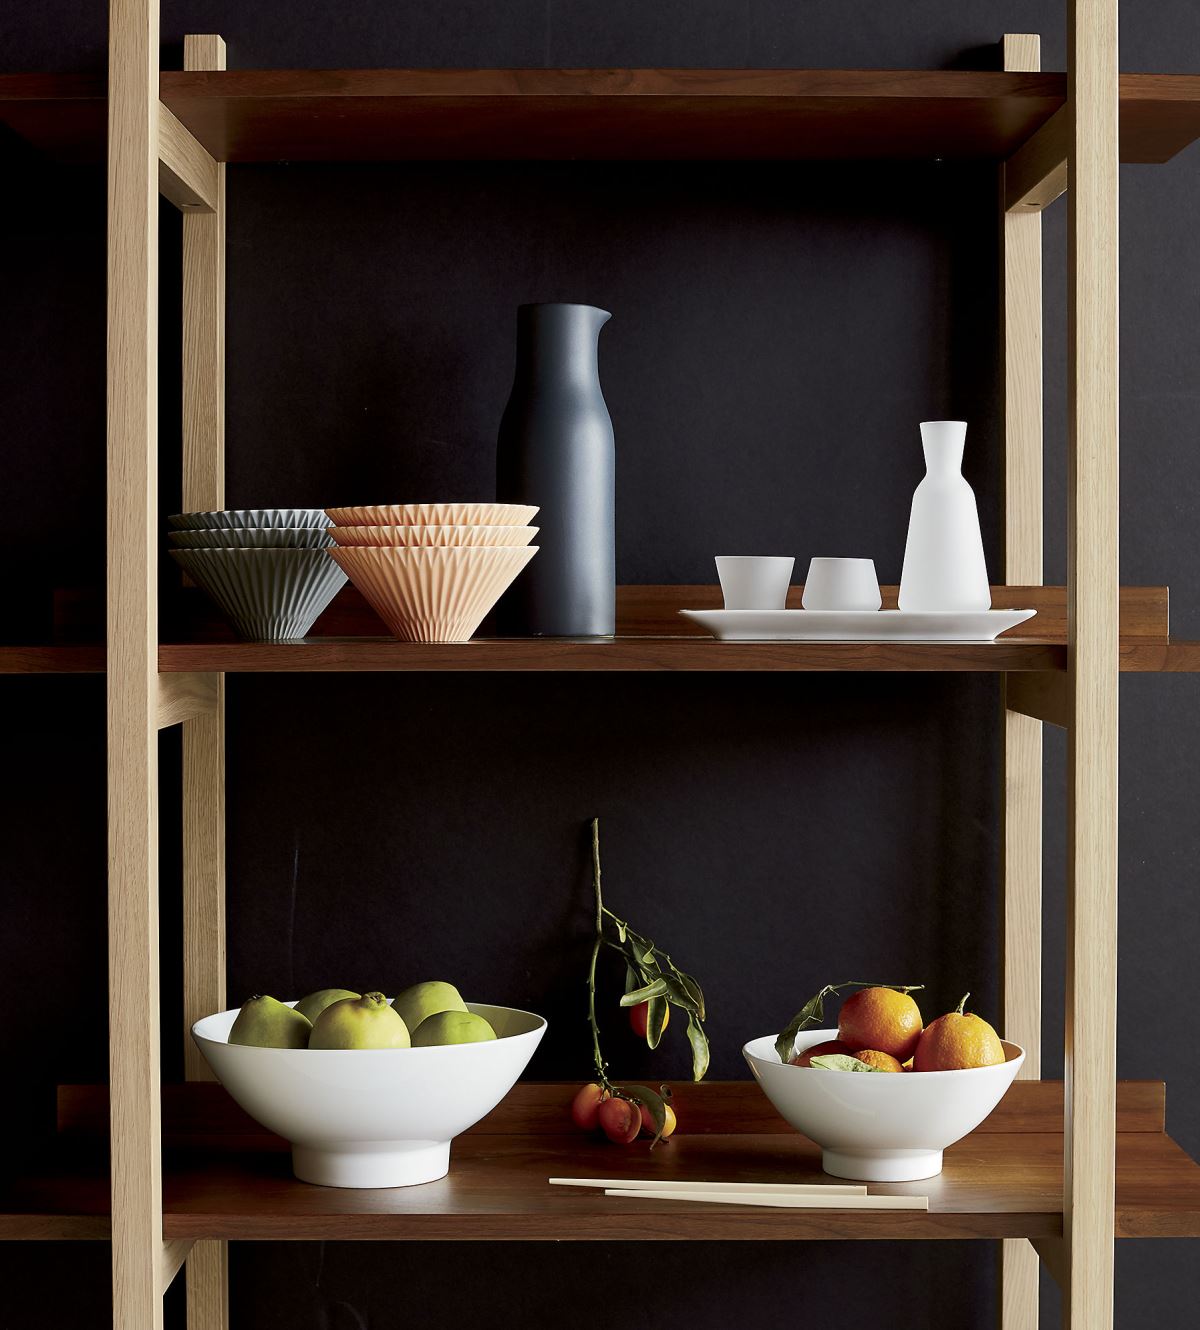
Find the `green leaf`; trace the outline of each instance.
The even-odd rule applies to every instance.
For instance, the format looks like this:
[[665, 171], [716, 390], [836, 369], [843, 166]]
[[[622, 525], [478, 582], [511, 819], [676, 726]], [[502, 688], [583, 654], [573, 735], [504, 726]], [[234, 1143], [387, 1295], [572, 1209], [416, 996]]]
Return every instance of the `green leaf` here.
[[646, 1038], [648, 1046], [652, 1050], [656, 1049], [661, 1039], [668, 1016], [669, 1010], [668, 1001], [663, 997], [657, 997], [649, 1000], [647, 1017], [647, 1027]]
[[620, 1000], [620, 1007], [631, 1007], [654, 998], [659, 997], [667, 992], [667, 981], [660, 977], [645, 986], [625, 993]]
[[823, 1020], [823, 1004], [826, 997], [837, 991], [837, 985], [826, 985], [806, 1003], [784, 1028], [778, 1036], [775, 1047], [781, 1062], [787, 1062], [793, 1054], [796, 1036], [803, 1030]]
[[625, 971], [626, 969], [625, 978], [624, 992], [628, 993], [634, 990], [638, 986], [639, 978], [632, 966], [626, 961]]
[[706, 1018], [705, 1001], [703, 992], [698, 982], [691, 976], [681, 971], [675, 971], [677, 978], [684, 989], [689, 995], [695, 1005], [698, 1017], [702, 1020]]
[[639, 1103], [645, 1106], [651, 1117], [655, 1133], [651, 1148], [658, 1143], [665, 1125], [665, 1104], [661, 1095], [642, 1085], [621, 1086], [622, 1093]]
[[709, 1043], [702, 1026], [695, 1016], [689, 1013], [687, 1031], [687, 1035], [691, 1048], [693, 1068], [693, 1079], [696, 1083], [702, 1080], [709, 1067], [710, 1057]]
[[873, 1067], [852, 1056], [841, 1054], [816, 1055], [810, 1059], [810, 1066], [835, 1071], [885, 1074], [882, 1069]]
[[616, 923], [616, 929], [619, 939], [623, 944], [627, 939], [627, 926], [624, 921], [617, 920]]

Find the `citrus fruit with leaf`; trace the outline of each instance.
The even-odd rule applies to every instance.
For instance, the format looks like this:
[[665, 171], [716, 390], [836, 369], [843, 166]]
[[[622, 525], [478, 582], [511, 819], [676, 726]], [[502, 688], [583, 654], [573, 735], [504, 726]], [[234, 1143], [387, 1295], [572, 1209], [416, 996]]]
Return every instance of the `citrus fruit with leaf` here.
[[802, 1067], [810, 1067], [812, 1057], [830, 1054], [850, 1054], [852, 1051], [849, 1046], [837, 1040], [822, 1042], [793, 1055], [789, 1060], [791, 1065]]
[[898, 1060], [889, 1054], [875, 1049], [862, 1049], [853, 1055], [861, 1062], [875, 1070], [882, 1072], [899, 1073], [903, 1071], [903, 1066]]
[[921, 1034], [913, 1060], [914, 1070], [918, 1072], [960, 1070], [1001, 1064], [1005, 1061], [1004, 1048], [994, 1028], [980, 1017], [964, 1010], [969, 993], [962, 999], [955, 1010], [934, 1020]]
[[[635, 1035], [640, 1039], [647, 1039], [652, 1002], [648, 1000], [628, 1008], [630, 1025]], [[660, 1009], [656, 1003], [656, 1011], [661, 1009], [661, 1024], [658, 1030], [658, 1036], [665, 1032], [670, 1020], [670, 1005], [662, 1000]]]
[[[667, 1103], [664, 1107], [664, 1123], [660, 1139], [667, 1139], [673, 1134], [677, 1126], [677, 1118], [672, 1106]], [[646, 1133], [653, 1136], [657, 1133], [652, 1113], [644, 1103], [640, 1108], [641, 1126]]]
[[844, 1001], [839, 1014], [838, 1039], [856, 1053], [862, 1049], [878, 1050], [902, 1062], [913, 1054], [922, 1032], [923, 1024], [919, 1008], [910, 994], [883, 987], [861, 989]]

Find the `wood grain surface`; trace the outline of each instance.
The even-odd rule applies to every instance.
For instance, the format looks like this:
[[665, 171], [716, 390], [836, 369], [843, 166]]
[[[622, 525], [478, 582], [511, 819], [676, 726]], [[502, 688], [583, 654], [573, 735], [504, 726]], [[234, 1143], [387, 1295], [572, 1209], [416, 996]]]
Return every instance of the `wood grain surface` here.
[[[285, 1146], [269, 1137], [226, 1141], [223, 1148], [169, 1150], [166, 1165], [164, 1233], [168, 1239], [709, 1240], [860, 1238], [1060, 1237], [1062, 1230], [1062, 1085], [1050, 1082], [1017, 1082], [989, 1122], [947, 1152], [943, 1175], [923, 1182], [871, 1187], [883, 1193], [929, 1195], [929, 1213], [783, 1212], [686, 1207], [687, 1203], [624, 1201], [547, 1185], [549, 1176], [612, 1176], [616, 1151], [601, 1140], [562, 1128], [573, 1085], [521, 1085], [489, 1119], [455, 1143], [450, 1176], [439, 1182], [408, 1189], [357, 1191], [312, 1187], [293, 1180]], [[816, 1147], [778, 1120], [753, 1082], [676, 1087], [681, 1134], [652, 1153], [645, 1142], [620, 1153], [621, 1174], [631, 1177], [733, 1181], [825, 1182]], [[1200, 1235], [1200, 1168], [1162, 1132], [1162, 1085], [1157, 1083], [1122, 1083], [1115, 1228], [1123, 1236]], [[102, 1119], [103, 1087], [63, 1087], [64, 1149], [78, 1150], [73, 1168], [16, 1181], [0, 1197], [0, 1237], [103, 1236], [108, 1197], [101, 1150], [93, 1141], [69, 1139]], [[199, 1084], [168, 1089], [163, 1113], [169, 1134], [177, 1125], [178, 1094], [193, 1100], [211, 1131], [222, 1115], [212, 1112], [220, 1087]]]
[[[219, 161], [477, 159], [748, 159], [1009, 157], [1065, 103], [1065, 75], [961, 70], [487, 70], [247, 70], [208, 74], [164, 70], [160, 98]], [[11, 74], [0, 77], [0, 122], [37, 148], [63, 161], [100, 161], [104, 154], [105, 85], [100, 75]], [[1130, 73], [1121, 78], [1121, 156], [1128, 162], [1165, 162], [1200, 135], [1200, 78], [1188, 75]]]

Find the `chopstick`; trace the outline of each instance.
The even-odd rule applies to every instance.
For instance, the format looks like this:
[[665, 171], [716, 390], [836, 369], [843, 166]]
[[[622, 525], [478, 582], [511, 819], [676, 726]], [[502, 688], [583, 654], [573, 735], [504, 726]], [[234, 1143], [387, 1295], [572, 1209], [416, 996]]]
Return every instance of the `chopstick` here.
[[[632, 1199], [674, 1200], [705, 1203], [783, 1208], [929, 1210], [928, 1196], [845, 1194], [784, 1194], [759, 1191], [743, 1193], [704, 1191], [606, 1189], [604, 1195]], [[820, 1192], [829, 1192], [834, 1188], [821, 1187]]]
[[549, 1178], [549, 1184], [557, 1185], [636, 1191], [650, 1190], [677, 1193], [708, 1192], [731, 1193], [760, 1193], [801, 1196], [814, 1195], [868, 1195], [866, 1186], [816, 1183], [795, 1183], [711, 1182], [706, 1181], [570, 1178]]

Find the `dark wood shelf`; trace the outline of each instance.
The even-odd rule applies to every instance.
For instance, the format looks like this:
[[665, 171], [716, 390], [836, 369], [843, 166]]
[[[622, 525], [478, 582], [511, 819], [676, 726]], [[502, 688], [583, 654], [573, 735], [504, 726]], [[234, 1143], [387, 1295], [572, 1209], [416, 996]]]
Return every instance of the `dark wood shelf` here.
[[[161, 99], [217, 159], [233, 162], [555, 159], [675, 160], [950, 159], [1008, 157], [1065, 103], [1064, 73], [1011, 73], [994, 71], [617, 69], [613, 70], [482, 69], [163, 72]], [[60, 160], [101, 160], [105, 141], [105, 85], [101, 76], [32, 74], [0, 76], [0, 121], [30, 144]], [[1121, 78], [1121, 156], [1127, 162], [1165, 162], [1200, 135], [1200, 77], [1133, 73]]]
[[[285, 1144], [253, 1125], [216, 1085], [165, 1087], [164, 1235], [167, 1239], [310, 1240], [746, 1240], [1055, 1237], [1062, 1236], [1062, 1082], [1017, 1082], [989, 1120], [947, 1153], [943, 1175], [920, 1183], [871, 1185], [872, 1192], [929, 1195], [931, 1208], [926, 1212], [776, 1211], [615, 1200], [593, 1191], [549, 1187], [550, 1176], [624, 1176], [754, 1181], [825, 1181], [816, 1147], [786, 1126], [752, 1082], [676, 1086], [681, 1128], [671, 1145], [650, 1152], [644, 1142], [623, 1150], [563, 1128], [574, 1085], [519, 1085], [494, 1114], [454, 1144], [451, 1174], [443, 1181], [409, 1189], [356, 1191], [309, 1186], [292, 1179]], [[1165, 1093], [1161, 1083], [1124, 1082], [1119, 1085], [1115, 1230], [1120, 1237], [1200, 1236], [1200, 1168], [1164, 1132]], [[0, 1197], [0, 1238], [93, 1238], [107, 1236], [108, 1180], [93, 1147], [89, 1163], [15, 1182]], [[102, 1087], [65, 1087], [59, 1096], [63, 1141], [80, 1143], [107, 1128], [107, 1097]]]
[[161, 672], [222, 671], [233, 673], [288, 672], [719, 672], [880, 671], [997, 672], [1065, 669], [1066, 648], [1060, 644], [1032, 641], [984, 643], [744, 643], [682, 637], [633, 636], [608, 639], [477, 639], [465, 644], [411, 644], [388, 638], [311, 638], [299, 643], [187, 643], [160, 646], [159, 667]]
[[[608, 639], [479, 638], [464, 644], [408, 644], [383, 635], [383, 625], [352, 586], [344, 589], [317, 623], [314, 635], [300, 643], [277, 644], [237, 642], [199, 591], [183, 591], [176, 639], [159, 646], [161, 672], [697, 672], [716, 673], [811, 672], [1037, 672], [1066, 668], [1066, 604], [1064, 587], [993, 586], [992, 595], [996, 608], [1035, 607], [1038, 615], [991, 643], [837, 643], [717, 642], [677, 611], [720, 604], [720, 588], [696, 584], [618, 587], [618, 636]], [[1121, 669], [1142, 672], [1200, 672], [1200, 644], [1172, 641], [1168, 635], [1168, 595], [1166, 587], [1121, 588]], [[0, 673], [78, 673], [104, 670], [103, 646], [75, 644], [0, 647]], [[71, 632], [102, 631], [85, 596], [65, 595], [59, 599], [84, 617], [63, 619]], [[897, 587], [882, 587], [885, 608], [895, 607]], [[803, 587], [791, 588], [788, 604], [798, 609]]]

